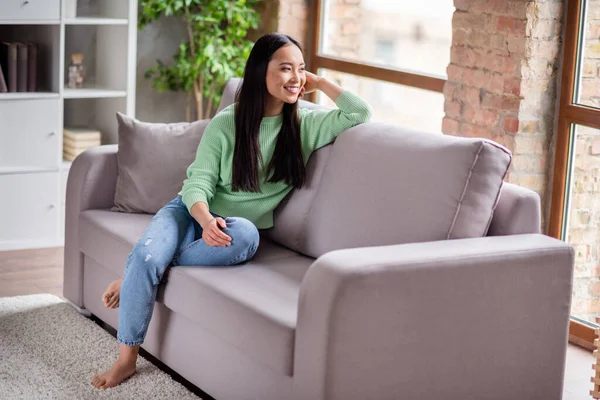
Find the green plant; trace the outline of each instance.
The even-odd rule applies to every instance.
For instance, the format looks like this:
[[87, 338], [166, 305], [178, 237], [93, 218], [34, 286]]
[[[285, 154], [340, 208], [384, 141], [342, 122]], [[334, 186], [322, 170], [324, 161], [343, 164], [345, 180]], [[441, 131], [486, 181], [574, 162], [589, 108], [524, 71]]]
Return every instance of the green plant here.
[[141, 7], [138, 24], [139, 30], [162, 16], [171, 16], [183, 19], [187, 32], [187, 40], [180, 44], [173, 63], [169, 66], [157, 59], [157, 64], [145, 72], [145, 78], [153, 78], [153, 87], [159, 92], [166, 90], [186, 92], [186, 119], [191, 121], [191, 97], [195, 102], [197, 119], [208, 118], [212, 115], [213, 107], [219, 104], [223, 89], [228, 79], [243, 75], [244, 65], [254, 43], [246, 39], [249, 30], [258, 28], [259, 16], [253, 6], [261, 0], [140, 0]]

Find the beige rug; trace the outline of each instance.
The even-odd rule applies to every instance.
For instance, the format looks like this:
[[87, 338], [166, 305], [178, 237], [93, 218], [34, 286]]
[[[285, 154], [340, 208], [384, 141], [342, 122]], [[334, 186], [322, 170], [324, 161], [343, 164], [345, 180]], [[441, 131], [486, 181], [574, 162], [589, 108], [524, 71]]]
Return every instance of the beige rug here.
[[49, 294], [0, 298], [0, 400], [23, 399], [31, 400], [40, 399], [200, 399], [148, 361], [139, 356], [137, 365], [138, 373], [121, 385], [104, 391], [93, 387], [91, 383], [92, 376], [109, 368], [119, 354], [116, 339], [93, 322], [81, 315], [60, 298]]

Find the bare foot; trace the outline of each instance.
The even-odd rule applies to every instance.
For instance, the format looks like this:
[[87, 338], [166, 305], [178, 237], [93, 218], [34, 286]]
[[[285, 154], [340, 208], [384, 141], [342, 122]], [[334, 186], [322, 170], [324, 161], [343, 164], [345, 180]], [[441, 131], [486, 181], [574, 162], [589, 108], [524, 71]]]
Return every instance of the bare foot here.
[[100, 389], [107, 389], [118, 385], [136, 373], [136, 360], [128, 361], [122, 361], [120, 357], [108, 371], [100, 375], [94, 376], [92, 379], [92, 385]]
[[102, 297], [103, 302], [105, 307], [112, 309], [118, 308], [119, 304], [120, 296], [120, 290], [122, 279], [120, 279], [110, 283]]

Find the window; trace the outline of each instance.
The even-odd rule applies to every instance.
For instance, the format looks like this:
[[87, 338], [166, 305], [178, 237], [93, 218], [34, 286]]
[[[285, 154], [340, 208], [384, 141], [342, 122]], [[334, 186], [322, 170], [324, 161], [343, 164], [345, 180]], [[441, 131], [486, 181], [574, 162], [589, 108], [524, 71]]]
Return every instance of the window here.
[[[338, 80], [343, 86], [354, 90], [372, 104], [375, 112], [374, 119], [408, 126], [414, 129], [437, 132], [441, 131], [444, 97], [442, 93], [447, 65], [449, 64], [452, 32], [451, 22], [454, 9], [452, 0], [431, 0], [427, 2], [404, 2], [389, 0], [360, 0], [351, 2], [343, 0], [316, 0], [315, 42], [311, 68]], [[326, 105], [329, 99], [318, 99]]]
[[[433, 133], [441, 133], [441, 122], [444, 115], [444, 94], [372, 79], [325, 69], [320, 69], [318, 74], [330, 79], [343, 87], [351, 90], [363, 98], [373, 106], [375, 120], [396, 124]], [[327, 96], [319, 93], [317, 99], [317, 103], [333, 108], [335, 106]]]
[[583, 105], [596, 108], [600, 108], [600, 3], [595, 1], [586, 1], [582, 10], [582, 25], [579, 50], [581, 55], [578, 66], [576, 80], [578, 83], [575, 88], [574, 102]]
[[568, 3], [565, 44], [563, 60], [563, 72], [554, 168], [554, 176], [550, 222], [550, 235], [569, 242], [575, 248], [575, 261], [573, 293], [571, 312], [572, 317], [570, 333], [574, 339], [592, 346], [597, 319], [600, 315], [600, 228], [600, 178], [600, 107], [599, 99], [600, 77], [597, 69], [600, 65], [599, 48], [600, 2], [585, 0], [575, 0]]
[[452, 32], [451, 22], [454, 9], [452, 0], [429, 0], [425, 2], [417, 2], [385, 0], [365, 0], [350, 2], [339, 0], [322, 0], [324, 12], [324, 33], [322, 51], [325, 56], [330, 55], [360, 62], [375, 63], [412, 71], [445, 76], [446, 68], [449, 63]]

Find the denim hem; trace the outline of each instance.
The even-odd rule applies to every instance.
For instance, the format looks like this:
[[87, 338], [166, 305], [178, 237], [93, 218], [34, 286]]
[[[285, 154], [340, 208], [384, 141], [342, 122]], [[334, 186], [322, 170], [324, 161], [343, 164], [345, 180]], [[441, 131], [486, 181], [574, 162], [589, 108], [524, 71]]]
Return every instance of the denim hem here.
[[142, 343], [143, 345], [143, 338], [142, 340], [134, 341], [129, 341], [121, 339], [118, 335], [117, 338], [117, 339], [119, 343], [127, 346], [140, 346]]

